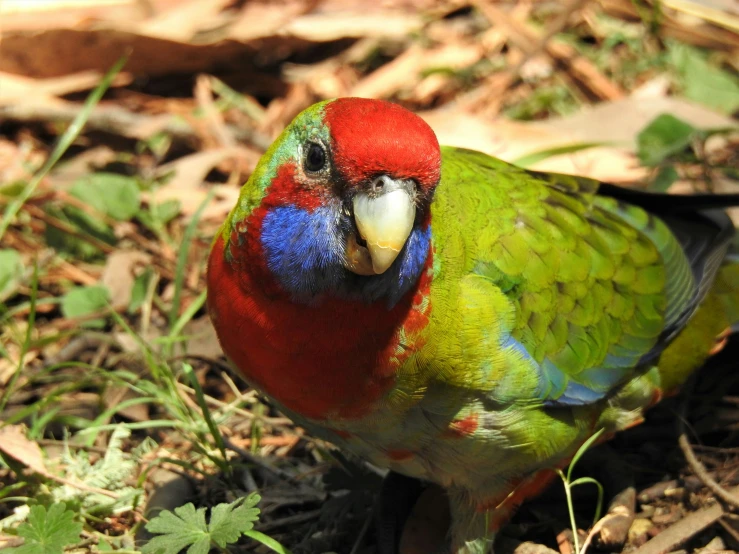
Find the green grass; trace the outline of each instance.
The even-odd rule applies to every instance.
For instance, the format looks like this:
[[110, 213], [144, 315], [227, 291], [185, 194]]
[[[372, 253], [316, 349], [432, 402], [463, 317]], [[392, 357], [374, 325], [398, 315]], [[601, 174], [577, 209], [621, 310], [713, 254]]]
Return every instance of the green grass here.
[[[125, 553], [133, 542], [137, 527], [132, 525], [122, 536], [112, 537], [103, 531], [109, 520], [124, 512], [141, 511], [147, 498], [142, 487], [152, 469], [166, 463], [207, 479], [217, 473], [237, 496], [241, 487], [232, 482], [236, 454], [230, 451], [220, 430], [249, 414], [258, 426], [259, 416], [253, 417], [239, 394], [230, 403], [208, 396], [186, 354], [188, 324], [202, 313], [206, 297], [204, 290], [197, 295], [184, 284], [194, 258], [202, 269], [210, 237], [203, 234], [200, 218], [213, 197], [212, 190], [185, 226], [176, 219], [180, 206], [142, 205], [139, 192], [156, 185], [135, 177], [95, 172], [74, 184], [70, 193], [92, 207], [88, 212], [60, 202], [45, 208], [48, 213], [65, 220], [68, 230], [40, 236], [25, 228], [24, 203], [35, 202], [34, 193], [82, 132], [85, 123], [126, 61], [121, 58], [90, 94], [75, 120], [60, 137], [44, 165], [28, 181], [13, 189], [0, 221], [0, 238], [11, 229], [43, 247], [45, 240], [55, 239], [57, 248], [49, 262], [32, 261], [32, 268], [24, 266], [22, 253], [9, 248], [0, 252], [8, 262], [0, 272], [0, 356], [13, 362], [12, 371], [0, 396], [0, 427], [19, 426], [30, 444], [56, 436], [62, 453], [48, 454], [46, 472], [38, 472], [27, 454], [17, 456], [0, 448], [0, 472], [9, 478], [11, 469], [17, 480], [0, 481], [0, 506], [27, 507], [0, 520], [0, 534], [25, 537], [25, 544], [13, 551], [19, 554], [34, 554], [40, 547], [61, 554], [63, 548], [85, 542]], [[102, 267], [105, 258], [100, 250], [84, 241], [93, 232], [113, 248], [128, 246], [112, 233], [118, 222], [135, 225], [177, 250], [168, 300], [164, 296], [163, 280], [156, 266], [147, 268], [133, 283], [132, 301], [123, 311], [111, 308], [109, 291], [103, 285], [79, 286], [63, 281], [49, 282], [47, 269], [61, 258], [75, 264], [85, 262]], [[56, 363], [25, 363], [26, 354], [37, 351], [63, 352], [70, 344], [89, 339], [109, 354], [85, 363], [75, 355]], [[276, 541], [252, 528], [253, 523], [235, 531], [280, 553], [289, 553]], [[75, 400], [94, 394], [99, 399], [91, 414], [75, 410]], [[151, 416], [141, 421], [129, 421], [120, 414], [144, 405]], [[158, 439], [176, 438], [178, 446], [167, 455], [156, 455]], [[110, 391], [124, 391], [121, 401], [106, 404], [104, 398]], [[60, 316], [77, 325], [57, 330], [53, 326]], [[162, 336], [152, 340], [143, 336], [156, 325]], [[134, 352], [117, 352], [124, 337]], [[69, 533], [54, 531], [62, 520]], [[175, 234], [170, 232], [170, 226], [180, 226]], [[95, 454], [102, 447], [106, 453], [101, 457]], [[232, 527], [241, 521], [231, 518]]]

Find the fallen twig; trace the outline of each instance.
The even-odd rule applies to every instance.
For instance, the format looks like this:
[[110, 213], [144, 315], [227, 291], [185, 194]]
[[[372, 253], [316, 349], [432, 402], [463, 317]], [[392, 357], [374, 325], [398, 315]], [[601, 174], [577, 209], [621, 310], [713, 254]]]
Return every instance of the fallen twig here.
[[[641, 547], [630, 554], [664, 554], [668, 552], [672, 552], [678, 546], [715, 522], [726, 513], [721, 503], [702, 509], [687, 516], [666, 529], [660, 533]], [[739, 493], [739, 487], [731, 488], [731, 494], [735, 494]]]
[[685, 399], [682, 404], [678, 420], [679, 437], [678, 439], [679, 445], [689, 465], [696, 475], [705, 485], [712, 492], [724, 502], [735, 507], [739, 507], [739, 497], [733, 492], [728, 491], [713, 479], [704, 466], [696, 456], [687, 437], [687, 429], [685, 424], [687, 408], [693, 387], [693, 379], [686, 386], [686, 394]]
[[[703, 481], [696, 476], [689, 476], [683, 479], [678, 479], [660, 482], [653, 485], [641, 491], [638, 495], [639, 502], [643, 504], [651, 502], [671, 495], [673, 491], [681, 491], [685, 489], [689, 491], [693, 491], [703, 486]], [[735, 469], [725, 469], [712, 472], [708, 475], [715, 479], [720, 479], [730, 485], [735, 485], [739, 484], [739, 472]]]

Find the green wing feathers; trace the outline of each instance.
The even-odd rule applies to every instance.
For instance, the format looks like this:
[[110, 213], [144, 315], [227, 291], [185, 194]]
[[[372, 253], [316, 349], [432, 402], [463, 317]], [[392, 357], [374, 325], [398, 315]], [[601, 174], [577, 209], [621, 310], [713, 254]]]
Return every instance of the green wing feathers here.
[[[669, 220], [611, 196], [598, 195], [599, 183], [590, 179], [525, 171], [480, 153], [446, 147], [443, 151], [443, 180], [437, 191], [431, 220], [438, 263], [435, 285], [438, 299], [457, 296], [461, 302], [457, 307], [473, 313], [474, 328], [464, 330], [463, 337], [445, 339], [451, 351], [457, 342], [470, 366], [462, 373], [477, 385], [484, 380], [490, 397], [503, 402], [521, 393], [521, 386], [529, 386], [531, 400], [553, 405], [581, 405], [593, 403], [650, 366], [691, 317], [714, 279], [718, 266], [710, 261], [723, 258], [720, 227], [706, 222], [708, 238], [701, 244], [686, 246], [670, 229]], [[710, 350], [711, 341], [700, 337], [706, 343], [704, 351]]]

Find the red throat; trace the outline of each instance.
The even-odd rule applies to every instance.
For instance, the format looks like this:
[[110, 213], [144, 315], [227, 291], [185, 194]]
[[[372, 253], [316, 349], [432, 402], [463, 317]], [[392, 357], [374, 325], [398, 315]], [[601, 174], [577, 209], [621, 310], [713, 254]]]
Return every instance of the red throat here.
[[396, 373], [412, 354], [412, 350], [400, 343], [400, 334], [418, 339], [416, 344], [422, 344], [420, 333], [427, 324], [431, 308], [427, 298], [430, 282], [431, 253], [416, 290], [410, 292], [391, 310], [382, 303], [370, 305], [360, 301], [327, 299], [317, 306], [297, 304], [270, 286], [267, 293], [260, 278], [239, 263], [238, 255], [232, 260], [226, 260], [223, 238], [218, 238], [211, 251], [208, 273], [208, 307], [224, 352], [243, 373], [248, 380], [289, 409], [311, 419], [356, 418], [368, 413], [379, 398], [395, 384]]

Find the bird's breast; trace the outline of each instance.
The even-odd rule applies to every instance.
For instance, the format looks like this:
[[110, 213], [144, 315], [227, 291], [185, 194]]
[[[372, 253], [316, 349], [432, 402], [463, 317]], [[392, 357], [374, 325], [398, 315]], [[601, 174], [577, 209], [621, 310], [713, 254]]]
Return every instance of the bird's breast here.
[[328, 298], [316, 305], [307, 305], [293, 302], [286, 295], [264, 293], [274, 287], [264, 287], [247, 267], [225, 256], [223, 237], [215, 243], [209, 260], [208, 279], [208, 305], [212, 320], [225, 353], [251, 383], [292, 411], [312, 420], [351, 419], [364, 416], [376, 406], [378, 400], [392, 389], [404, 364], [423, 344], [422, 336], [431, 312], [427, 296], [429, 279], [421, 279], [417, 290], [411, 292], [391, 309], [383, 302], [372, 304], [361, 302]]

